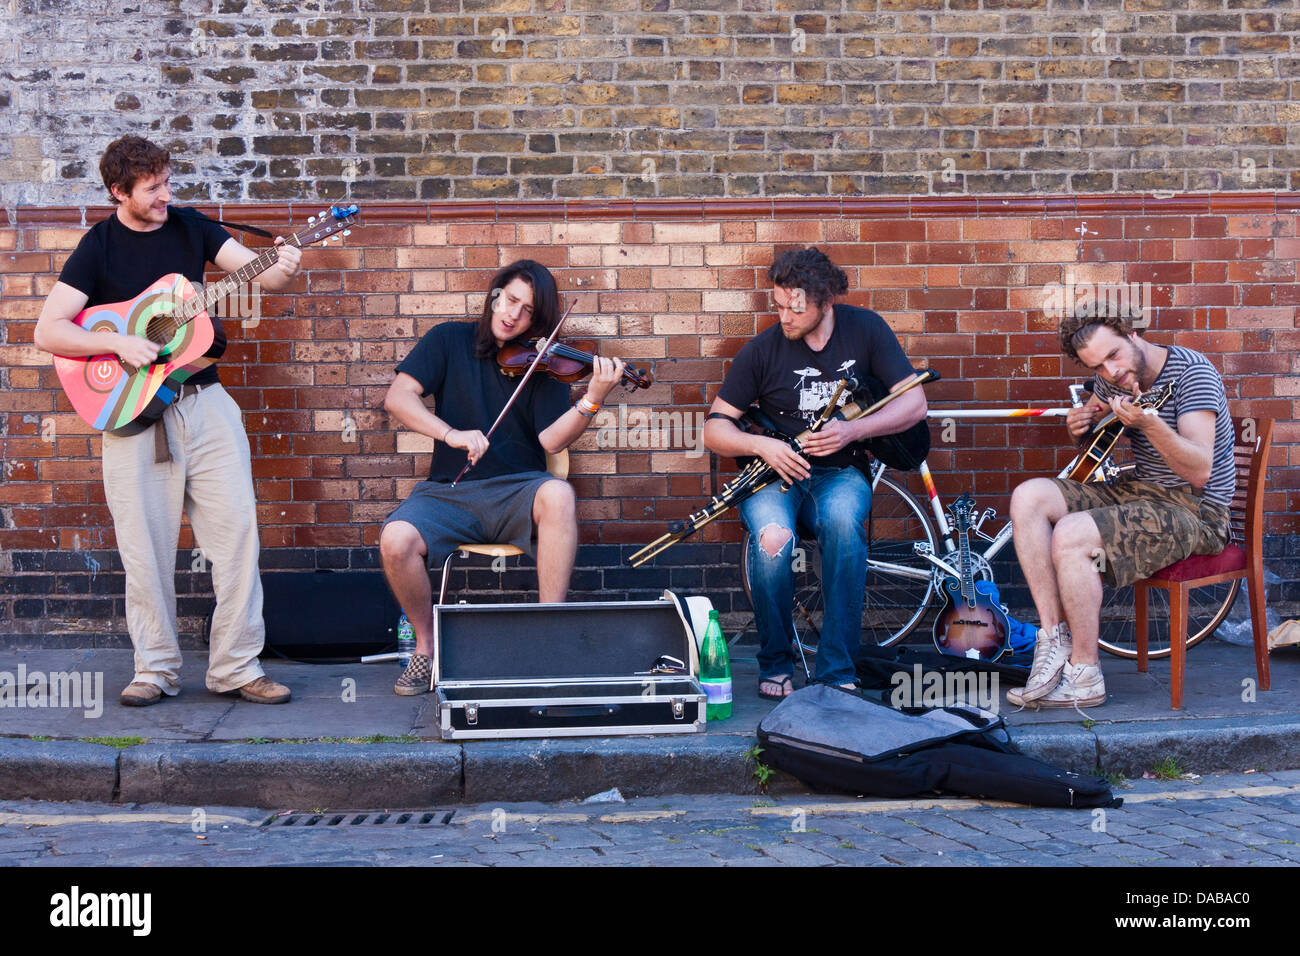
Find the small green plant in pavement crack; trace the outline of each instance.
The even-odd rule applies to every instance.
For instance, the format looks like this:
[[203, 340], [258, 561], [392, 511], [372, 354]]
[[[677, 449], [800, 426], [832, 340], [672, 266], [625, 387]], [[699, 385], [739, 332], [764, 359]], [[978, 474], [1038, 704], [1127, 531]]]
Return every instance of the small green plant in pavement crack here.
[[759, 785], [760, 791], [766, 792], [769, 780], [774, 772], [772, 768], [764, 764], [759, 758], [763, 752], [763, 748], [756, 744], [743, 753], [745, 759], [753, 763], [753, 774]]

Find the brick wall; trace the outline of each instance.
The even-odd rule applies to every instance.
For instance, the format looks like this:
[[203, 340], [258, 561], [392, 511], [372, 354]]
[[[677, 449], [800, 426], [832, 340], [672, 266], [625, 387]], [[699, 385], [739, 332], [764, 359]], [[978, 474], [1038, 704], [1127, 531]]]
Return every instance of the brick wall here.
[[14, 0], [0, 17], [0, 113], [10, 134], [0, 144], [0, 203], [11, 206], [102, 202], [95, 161], [109, 139], [134, 130], [169, 144], [184, 198], [212, 201], [311, 200], [320, 198], [423, 199], [1133, 192], [1300, 188], [1300, 12], [1283, 0], [614, 0], [149, 0], [123, 5], [90, 0]]
[[[1054, 282], [1152, 282], [1150, 339], [1204, 350], [1224, 373], [1232, 411], [1278, 419], [1267, 497], [1270, 567], [1288, 583], [1280, 599], [1300, 601], [1300, 280], [1300, 195], [1252, 193], [1155, 199], [1148, 196], [823, 199], [370, 205], [347, 243], [304, 253], [305, 273], [288, 294], [262, 298], [262, 320], [249, 328], [233, 320], [221, 377], [246, 412], [266, 568], [373, 568], [381, 520], [428, 468], [428, 443], [391, 425], [381, 405], [395, 362], [436, 322], [478, 314], [487, 280], [496, 267], [524, 255], [546, 262], [576, 306], [570, 324], [573, 340], [651, 369], [655, 386], [627, 397], [629, 416], [706, 411], [730, 358], [745, 340], [770, 323], [764, 269], [784, 246], [816, 242], [850, 273], [850, 301], [884, 314], [915, 363], [935, 366], [945, 378], [927, 389], [932, 406], [1065, 405], [1067, 383], [1084, 377], [1055, 346], [1054, 321], [1042, 314], [1044, 286]], [[98, 438], [71, 412], [45, 356], [30, 345], [35, 319], [59, 268], [85, 227], [107, 209], [24, 208], [0, 225], [0, 460], [0, 634], [65, 633], [68, 640], [111, 639], [122, 634], [122, 581], [100, 479]], [[640, 570], [623, 566], [625, 557], [701, 504], [735, 471], [732, 462], [690, 454], [691, 433], [668, 434], [675, 448], [603, 447], [593, 427], [574, 448], [571, 479], [578, 492], [582, 543], [574, 596], [605, 599], [652, 596], [665, 585], [709, 592], [723, 609], [745, 607], [736, 570], [738, 523], [723, 519]], [[957, 425], [948, 443], [937, 428], [930, 462], [945, 499], [969, 489], [1005, 515], [1009, 492], [1022, 477], [1056, 472], [1069, 458], [1059, 423]], [[184, 626], [191, 633], [210, 602], [207, 575], [194, 570], [188, 529], [177, 554]], [[456, 582], [479, 592], [523, 597], [536, 580], [513, 562], [503, 578], [479, 564]], [[281, 229], [306, 219], [303, 206], [225, 205], [209, 213]]]

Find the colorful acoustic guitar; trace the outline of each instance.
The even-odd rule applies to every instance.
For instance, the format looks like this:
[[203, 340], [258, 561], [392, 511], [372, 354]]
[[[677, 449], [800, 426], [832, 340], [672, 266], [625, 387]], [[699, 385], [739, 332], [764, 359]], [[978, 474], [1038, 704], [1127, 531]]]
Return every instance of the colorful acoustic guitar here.
[[[91, 306], [72, 319], [83, 329], [139, 336], [163, 345], [155, 362], [137, 369], [126, 365], [113, 353], [81, 357], [54, 356], [54, 365], [61, 384], [78, 415], [97, 430], [132, 436], [153, 424], [176, 399], [181, 384], [216, 360], [204, 356], [213, 345], [215, 330], [208, 309], [275, 264], [279, 253], [273, 246], [241, 268], [199, 292], [182, 274], [164, 275], [131, 301]], [[360, 210], [355, 204], [310, 217], [309, 225], [284, 241], [299, 247], [346, 235]]]

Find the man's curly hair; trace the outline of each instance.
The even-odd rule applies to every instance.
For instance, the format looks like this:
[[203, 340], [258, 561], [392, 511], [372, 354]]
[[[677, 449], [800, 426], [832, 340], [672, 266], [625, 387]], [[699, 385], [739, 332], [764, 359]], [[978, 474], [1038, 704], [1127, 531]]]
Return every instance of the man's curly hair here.
[[170, 166], [170, 157], [168, 151], [139, 136], [126, 135], [110, 143], [100, 161], [100, 171], [111, 202], [115, 204], [119, 202], [112, 192], [113, 188], [117, 187], [127, 194], [131, 193], [137, 181], [147, 176], [157, 175]]
[[803, 249], [791, 249], [781, 254], [768, 269], [768, 277], [774, 285], [789, 289], [802, 289], [809, 303], [819, 308], [848, 291], [848, 281], [845, 272], [834, 264], [825, 254], [815, 247]]
[[1098, 328], [1105, 327], [1112, 329], [1119, 336], [1128, 338], [1133, 331], [1131, 318], [1123, 315], [1107, 313], [1100, 315], [1094, 314], [1092, 309], [1065, 316], [1061, 321], [1059, 328], [1059, 339], [1062, 352], [1073, 360], [1078, 361], [1078, 349], [1086, 345]]

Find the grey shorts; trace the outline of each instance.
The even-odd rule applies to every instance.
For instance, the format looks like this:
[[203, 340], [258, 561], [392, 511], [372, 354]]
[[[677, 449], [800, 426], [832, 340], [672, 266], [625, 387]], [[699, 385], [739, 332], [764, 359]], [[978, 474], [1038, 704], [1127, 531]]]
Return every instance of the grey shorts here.
[[424, 481], [417, 485], [409, 497], [386, 518], [385, 525], [395, 521], [407, 522], [415, 527], [422, 537], [428, 550], [427, 564], [431, 568], [440, 567], [449, 555], [463, 543], [493, 543], [514, 545], [531, 556], [535, 556], [534, 530], [532, 518], [533, 501], [541, 485], [557, 478], [549, 473], [535, 471], [464, 482], [453, 488], [449, 482]]

